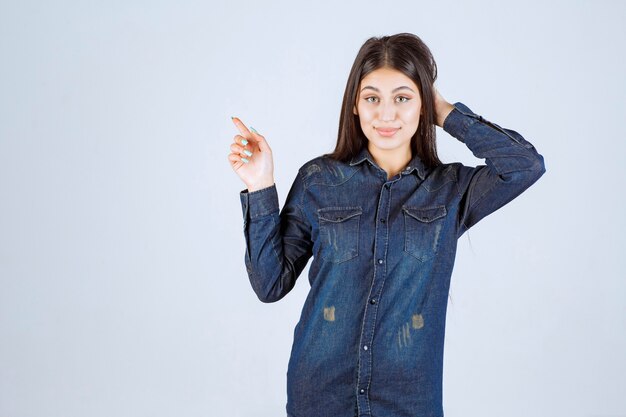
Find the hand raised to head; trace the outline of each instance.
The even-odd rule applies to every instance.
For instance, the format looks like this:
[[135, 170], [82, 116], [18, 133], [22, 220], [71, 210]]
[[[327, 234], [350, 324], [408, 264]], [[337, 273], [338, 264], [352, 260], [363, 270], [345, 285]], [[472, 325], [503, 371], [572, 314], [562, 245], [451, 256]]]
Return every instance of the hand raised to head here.
[[445, 120], [448, 115], [454, 108], [454, 106], [445, 100], [438, 91], [434, 85], [432, 86], [433, 90], [435, 99], [435, 114], [436, 112], [435, 118], [437, 126], [442, 127]]

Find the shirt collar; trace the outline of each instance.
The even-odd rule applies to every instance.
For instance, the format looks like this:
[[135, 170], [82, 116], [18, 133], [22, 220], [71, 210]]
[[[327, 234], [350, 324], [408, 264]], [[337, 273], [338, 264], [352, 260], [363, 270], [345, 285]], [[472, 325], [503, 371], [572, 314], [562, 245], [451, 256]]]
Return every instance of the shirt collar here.
[[[426, 167], [418, 156], [414, 155], [405, 168], [402, 172], [405, 175], [410, 174], [408, 173], [416, 172], [421, 179], [424, 180], [426, 175], [427, 168]], [[354, 156], [351, 159], [349, 163], [351, 167], [352, 166], [359, 164], [367, 160], [374, 166], [379, 166], [375, 163], [374, 159], [368, 149], [367, 146], [363, 146], [359, 152]]]

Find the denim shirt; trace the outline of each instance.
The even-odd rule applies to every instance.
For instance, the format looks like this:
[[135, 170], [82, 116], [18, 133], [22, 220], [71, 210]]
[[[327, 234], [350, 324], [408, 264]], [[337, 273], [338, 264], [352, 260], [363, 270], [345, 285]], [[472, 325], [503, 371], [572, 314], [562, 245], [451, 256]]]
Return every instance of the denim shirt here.
[[483, 218], [511, 201], [538, 180], [545, 172], [543, 157], [519, 133], [499, 126], [474, 113], [458, 101], [444, 121], [443, 129], [468, 147], [476, 157], [485, 159], [486, 164], [473, 167], [454, 162], [428, 169], [416, 155], [404, 170], [390, 179], [365, 147], [346, 164], [321, 155], [309, 161], [299, 169], [281, 212], [275, 185], [251, 192], [240, 191], [246, 244], [245, 263], [251, 285], [261, 302], [274, 302], [286, 296], [312, 256], [309, 272], [310, 289], [295, 329], [287, 376], [287, 415], [293, 417], [347, 417], [358, 416], [395, 417], [443, 417], [442, 385], [445, 323], [449, 286], [459, 237]]

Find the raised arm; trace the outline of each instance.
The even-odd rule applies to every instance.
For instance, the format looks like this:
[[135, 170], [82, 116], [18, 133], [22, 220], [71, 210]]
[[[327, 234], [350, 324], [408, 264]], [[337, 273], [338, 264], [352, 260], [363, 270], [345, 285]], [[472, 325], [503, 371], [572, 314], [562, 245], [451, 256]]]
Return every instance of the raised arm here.
[[458, 172], [458, 190], [461, 200], [458, 221], [458, 237], [482, 219], [514, 199], [536, 182], [546, 171], [543, 155], [539, 154], [534, 146], [515, 131], [501, 127], [473, 112], [463, 103], [457, 102], [449, 109], [442, 126], [444, 130], [467, 146], [477, 158], [485, 158], [485, 164], [474, 167], [461, 166]]
[[241, 135], [236, 135], [230, 148], [231, 152], [228, 157], [233, 169], [247, 186], [240, 194], [246, 244], [244, 260], [251, 285], [260, 300], [264, 302], [274, 302], [285, 296], [291, 289], [312, 255], [311, 229], [302, 212], [305, 185], [299, 172], [288, 194], [283, 210], [279, 213], [279, 204], [277, 192], [273, 177], [273, 161], [271, 149], [265, 138], [251, 127], [252, 132], [237, 118], [232, 118]]

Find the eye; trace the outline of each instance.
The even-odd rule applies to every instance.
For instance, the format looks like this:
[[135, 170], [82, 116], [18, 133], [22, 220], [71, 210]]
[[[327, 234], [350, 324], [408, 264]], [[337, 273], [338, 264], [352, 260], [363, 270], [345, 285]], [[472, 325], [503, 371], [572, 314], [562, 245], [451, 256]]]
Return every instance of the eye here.
[[377, 99], [377, 97], [371, 96], [364, 99], [364, 100], [371, 103], [372, 101], [369, 100], [372, 99]]
[[410, 99], [410, 98], [403, 96], [399, 96], [398, 99], [406, 99], [403, 101], [399, 101], [403, 103], [409, 101]]

